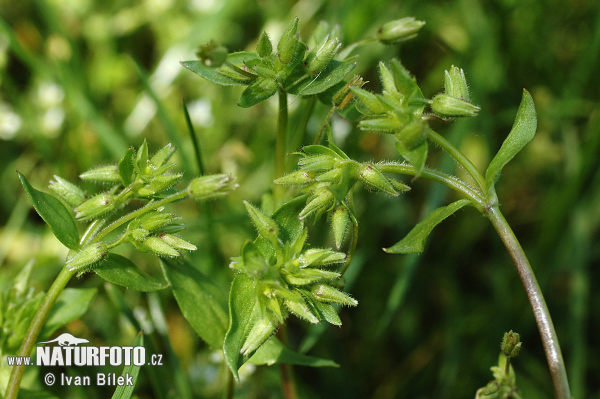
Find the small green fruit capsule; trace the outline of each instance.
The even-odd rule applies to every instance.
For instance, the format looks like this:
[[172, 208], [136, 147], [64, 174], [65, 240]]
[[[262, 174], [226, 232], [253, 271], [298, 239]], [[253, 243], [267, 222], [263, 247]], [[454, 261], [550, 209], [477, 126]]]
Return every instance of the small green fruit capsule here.
[[363, 79], [359, 75], [354, 75], [354, 77], [348, 82], [339, 90], [335, 93], [332, 99], [333, 104], [337, 109], [342, 110], [346, 108], [350, 103], [354, 99], [355, 95], [351, 90], [351, 88], [361, 88], [365, 83]]
[[312, 287], [311, 291], [315, 298], [316, 299], [322, 302], [333, 303], [337, 303], [350, 306], [355, 306], [359, 303], [347, 294], [332, 287], [328, 285], [322, 284], [318, 284]]
[[291, 185], [310, 184], [314, 182], [315, 175], [313, 172], [304, 170], [299, 170], [294, 172], [293, 172], [275, 180], [276, 185], [277, 184]]
[[176, 151], [176, 148], [169, 143], [158, 151], [150, 160], [150, 162], [156, 169], [164, 165]]
[[94, 219], [116, 210], [115, 198], [113, 194], [105, 192], [106, 193], [101, 193], [89, 199], [78, 206], [74, 210], [76, 213], [76, 218], [82, 220]]
[[389, 109], [379, 98], [377, 95], [366, 90], [356, 87], [351, 87], [350, 89], [352, 92], [368, 112], [373, 115], [377, 115], [386, 113]]
[[431, 107], [434, 113], [443, 117], [476, 117], [481, 108], [470, 103], [446, 94], [438, 94], [433, 99]]
[[462, 100], [470, 103], [468, 86], [465, 78], [464, 71], [460, 68], [452, 66], [449, 71], [445, 71], [445, 94]]
[[501, 346], [501, 349], [504, 355], [509, 358], [513, 358], [517, 357], [521, 348], [522, 344], [520, 340], [520, 335], [512, 331], [505, 333]]
[[66, 266], [69, 271], [81, 271], [101, 260], [107, 255], [108, 249], [105, 243], [101, 242], [90, 244], [75, 252], [71, 251], [67, 257]]
[[426, 125], [419, 121], [415, 121], [410, 123], [403, 128], [395, 135], [398, 140], [409, 150], [414, 149], [419, 146], [425, 141], [426, 131]]
[[339, 206], [333, 210], [332, 215], [332, 226], [336, 247], [336, 248], [340, 248], [342, 244], [350, 221], [350, 217], [347, 209], [343, 206]]
[[382, 117], [370, 119], [363, 120], [359, 122], [358, 127], [362, 130], [370, 132], [391, 134], [396, 132], [404, 126], [396, 117], [392, 116], [393, 117]]
[[171, 187], [177, 183], [181, 179], [183, 175], [181, 174], [166, 174], [162, 175], [159, 175], [153, 178], [150, 182], [150, 186], [154, 192], [154, 193], [162, 191], [167, 189]]
[[319, 322], [319, 320], [307, 305], [303, 298], [299, 296], [298, 300], [284, 300], [284, 304], [287, 309], [292, 313], [301, 318], [311, 323], [315, 324]]
[[257, 44], [257, 53], [258, 53], [260, 57], [265, 57], [272, 54], [273, 48], [273, 47], [268, 35], [266, 32], [262, 32], [264, 33], [261, 35]]
[[359, 170], [359, 178], [370, 187], [383, 192], [392, 196], [398, 196], [399, 194], [394, 188], [387, 177], [384, 176], [382, 172], [377, 169], [375, 165], [366, 163], [362, 164]]
[[94, 168], [87, 171], [80, 175], [80, 178], [83, 180], [103, 182], [120, 182], [121, 180], [118, 170], [117, 165], [108, 165]]
[[190, 183], [187, 190], [189, 195], [196, 200], [210, 199], [226, 195], [238, 187], [234, 177], [224, 174], [211, 175], [203, 176], [193, 179]]
[[386, 44], [393, 44], [402, 42], [414, 38], [420, 29], [424, 26], [425, 22], [416, 20], [414, 17], [408, 17], [389, 22], [381, 26], [377, 33], [377, 39]]
[[192, 251], [197, 249], [196, 246], [176, 236], [168, 234], [160, 234], [159, 237], [161, 239], [166, 243], [173, 248], [177, 250], [187, 250]]
[[179, 252], [167, 243], [161, 239], [154, 236], [150, 236], [142, 243], [142, 247], [160, 256], [175, 257], [180, 256]]
[[243, 356], [248, 356], [260, 347], [276, 330], [278, 326], [278, 322], [272, 319], [268, 316], [259, 319], [252, 327], [240, 351]]
[[280, 39], [277, 46], [278, 52], [278, 56], [282, 64], [286, 65], [290, 63], [294, 58], [299, 40], [298, 35], [298, 18], [296, 17], [290, 23]]
[[51, 180], [49, 184], [49, 188], [71, 206], [75, 207], [79, 205], [85, 201], [85, 194], [80, 188], [66, 180], [54, 174], [54, 180]]
[[245, 200], [243, 201], [248, 213], [257, 229], [259, 234], [263, 237], [269, 239], [277, 237], [279, 232], [279, 228], [276, 222], [261, 211]]
[[341, 46], [338, 37], [330, 40], [326, 41], [320, 46], [318, 47], [314, 56], [311, 61], [309, 61], [307, 68], [311, 74], [316, 75], [322, 72], [329, 64]]
[[309, 199], [307, 204], [300, 213], [298, 217], [301, 221], [313, 213], [319, 213], [327, 210], [333, 207], [335, 203], [335, 198], [333, 194], [328, 187], [322, 187], [317, 189]]

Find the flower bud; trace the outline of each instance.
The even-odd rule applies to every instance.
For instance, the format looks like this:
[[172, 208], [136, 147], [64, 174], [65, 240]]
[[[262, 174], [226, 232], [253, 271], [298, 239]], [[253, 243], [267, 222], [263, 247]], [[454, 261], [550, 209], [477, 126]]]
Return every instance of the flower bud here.
[[425, 141], [426, 127], [421, 121], [415, 121], [410, 123], [403, 128], [396, 134], [396, 138], [409, 150], [414, 149], [420, 145]]
[[154, 193], [162, 191], [168, 189], [174, 185], [182, 178], [183, 174], [162, 174], [164, 175], [159, 175], [153, 178], [150, 182], [150, 186]]
[[75, 207], [79, 205], [85, 201], [85, 194], [80, 188], [66, 180], [54, 174], [54, 180], [50, 180], [49, 188], [71, 206]]
[[341, 178], [343, 173], [341, 168], [337, 167], [332, 169], [317, 176], [315, 180], [319, 182], [337, 182]]
[[390, 117], [386, 117], [388, 116], [376, 118], [363, 120], [359, 122], [358, 126], [361, 130], [378, 133], [386, 133], [390, 134], [402, 128], [404, 124], [398, 120], [395, 116]]
[[294, 301], [290, 300], [284, 300], [284, 304], [289, 311], [299, 317], [314, 324], [318, 323], [319, 319], [314, 315], [307, 305], [303, 298], [300, 295], [299, 299]]
[[176, 257], [180, 256], [179, 252], [167, 243], [161, 239], [155, 236], [149, 237], [140, 244], [145, 249], [150, 251], [160, 256]]
[[341, 46], [338, 37], [330, 40], [324, 40], [322, 44], [317, 48], [313, 58], [308, 62], [307, 70], [312, 74], [316, 75], [323, 71], [329, 64]]
[[277, 237], [279, 232], [279, 228], [276, 222], [261, 211], [245, 200], [243, 201], [248, 213], [257, 229], [259, 234], [263, 237], [269, 239], [273, 237]]
[[[302, 268], [310, 266], [320, 266], [338, 263], [344, 260], [346, 256], [344, 253], [333, 251], [329, 249], [308, 249], [302, 253], [302, 254], [298, 259], [300, 262]], [[336, 212], [340, 208], [344, 208], [340, 206], [333, 211]]]
[[150, 162], [156, 169], [164, 165], [176, 151], [176, 148], [169, 143], [158, 151], [150, 160]]
[[501, 350], [505, 356], [509, 358], [513, 358], [517, 357], [521, 348], [522, 344], [520, 340], [520, 335], [512, 331], [505, 333], [501, 346]]
[[113, 194], [107, 192], [101, 193], [89, 199], [78, 206], [74, 210], [76, 213], [76, 218], [82, 220], [94, 219], [104, 215], [113, 211], [116, 209], [116, 202]]
[[362, 164], [359, 173], [359, 178], [369, 186], [375, 189], [383, 192], [392, 196], [397, 196], [399, 195], [390, 183], [388, 178], [383, 175], [374, 165], [368, 164]]
[[332, 98], [332, 102], [337, 109], [342, 110], [346, 108], [350, 103], [355, 96], [355, 95], [351, 90], [351, 88], [361, 88], [365, 83], [363, 79], [357, 75], [353, 75], [355, 76], [348, 82], [339, 90], [336, 92]]
[[480, 107], [474, 105], [468, 102], [446, 94], [438, 94], [433, 99], [431, 107], [434, 112], [435, 113], [443, 117], [475, 117], [480, 110]]
[[71, 251], [68, 256], [66, 262], [66, 266], [69, 271], [79, 271], [83, 270], [102, 259], [107, 255], [108, 249], [105, 243], [101, 242], [90, 244], [75, 252]]
[[359, 303], [347, 294], [332, 287], [328, 285], [323, 284], [319, 284], [314, 286], [311, 290], [311, 292], [318, 301], [332, 303], [337, 303], [350, 306], [355, 306]]
[[260, 57], [265, 57], [272, 54], [273, 48], [273, 47], [271, 42], [266, 32], [263, 32], [263, 33], [260, 37], [256, 48], [258, 53]]
[[333, 210], [332, 215], [332, 226], [336, 247], [338, 250], [341, 246], [350, 221], [349, 211], [343, 206], [339, 206]]
[[332, 280], [340, 277], [339, 273], [319, 269], [311, 268], [301, 268], [303, 269], [298, 269], [292, 272], [288, 272], [284, 269], [281, 270], [282, 275], [286, 282], [292, 285], [298, 285], [296, 286], [306, 285], [314, 283], [325, 280]]
[[353, 88], [349, 88], [370, 115], [377, 115], [386, 113], [388, 111], [388, 107], [383, 103], [382, 103], [377, 95], [366, 90], [359, 88]]
[[262, 345], [276, 330], [278, 325], [278, 321], [272, 320], [268, 315], [259, 319], [252, 327], [240, 351], [243, 356], [248, 356]]
[[377, 39], [386, 44], [393, 44], [402, 42], [414, 38], [419, 30], [422, 28], [425, 22], [416, 20], [414, 17], [408, 17], [389, 22], [381, 26], [377, 33]]
[[278, 52], [278, 56], [282, 64], [286, 65], [290, 63], [294, 58], [299, 40], [297, 31], [298, 27], [298, 18], [296, 17], [288, 26], [279, 41], [277, 46]]
[[310, 171], [302, 170], [298, 170], [288, 174], [275, 180], [275, 184], [286, 184], [290, 185], [303, 184], [309, 184], [314, 182], [314, 173]]
[[328, 187], [322, 187], [317, 189], [309, 199], [307, 204], [300, 213], [298, 217], [300, 220], [304, 219], [311, 214], [316, 212], [320, 213], [329, 209], [335, 204], [335, 198], [333, 194]]
[[173, 248], [177, 250], [188, 250], [192, 251], [197, 249], [197, 247], [189, 242], [178, 237], [173, 235], [167, 234], [159, 234], [159, 238]]
[[121, 178], [119, 174], [117, 165], [109, 165], [105, 166], [102, 166], [91, 169], [85, 172], [79, 176], [82, 180], [87, 180], [103, 182], [120, 182]]
[[319, 170], [326, 171], [332, 169], [335, 164], [336, 160], [335, 158], [329, 155], [317, 155], [315, 156], [307, 156], [299, 160], [298, 164], [302, 169], [306, 170], [310, 170], [319, 171]]
[[212, 67], [218, 67], [222, 65], [226, 60], [228, 51], [226, 47], [218, 45], [215, 41], [212, 40], [207, 43], [198, 47], [196, 55], [201, 61], [204, 65]]
[[145, 214], [138, 219], [137, 220], [140, 227], [149, 231], [153, 231], [173, 223], [177, 220], [182, 218], [172, 213], [164, 213], [156, 211], [152, 211]]
[[445, 94], [462, 100], [470, 103], [468, 86], [465, 78], [464, 71], [460, 68], [452, 66], [449, 71], [445, 71]]
[[239, 185], [235, 182], [235, 178], [225, 174], [218, 174], [214, 175], [209, 175], [196, 178], [191, 181], [187, 190], [189, 195], [196, 200], [210, 199], [223, 196], [236, 189]]

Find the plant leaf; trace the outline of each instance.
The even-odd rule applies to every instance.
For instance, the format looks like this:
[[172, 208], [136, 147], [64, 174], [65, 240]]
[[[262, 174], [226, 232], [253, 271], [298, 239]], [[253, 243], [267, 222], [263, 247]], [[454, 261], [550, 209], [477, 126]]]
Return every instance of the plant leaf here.
[[123, 158], [119, 161], [118, 166], [118, 171], [121, 178], [122, 184], [126, 187], [132, 183], [133, 174], [134, 170], [133, 161], [135, 153], [135, 149], [133, 147], [129, 147]]
[[277, 91], [277, 83], [273, 80], [266, 78], [259, 78], [255, 80], [241, 93], [238, 105], [243, 108], [247, 108], [257, 104], [273, 96]]
[[[136, 384], [140, 369], [140, 366], [137, 366], [132, 363], [128, 366], [125, 366], [121, 374], [124, 378], [131, 377], [132, 385], [127, 384], [118, 386], [113, 394], [112, 399], [130, 399], [133, 393]], [[133, 344], [134, 347], [140, 346], [144, 346], [143, 339], [143, 335], [141, 331], [136, 337]]]
[[107, 255], [105, 259], [97, 266], [92, 269], [98, 276], [111, 283], [133, 289], [137, 291], [146, 292], [161, 290], [167, 288], [167, 283], [144, 272], [128, 259], [122, 256], [112, 253]]
[[160, 262], [166, 279], [171, 284], [174, 296], [184, 316], [200, 337], [212, 347], [216, 349], [222, 347], [228, 324], [226, 309], [226, 301], [222, 290], [205, 275], [186, 262], [175, 262], [174, 260], [161, 258]]
[[413, 253], [421, 253], [424, 249], [425, 241], [435, 226], [436, 226], [448, 217], [465, 206], [471, 204], [471, 201], [467, 199], [463, 199], [439, 208], [429, 214], [425, 219], [420, 222], [400, 241], [391, 247], [384, 249], [385, 252], [392, 253], [400, 253], [404, 254]]
[[304, 207], [306, 203], [306, 196], [302, 195], [283, 204], [280, 208], [276, 210], [272, 217], [276, 221], [280, 228], [279, 237], [283, 242], [293, 242], [302, 233], [304, 226], [303, 220], [298, 220], [298, 215]]
[[528, 91], [524, 90], [521, 102], [514, 122], [511, 130], [501, 147], [490, 163], [486, 171], [485, 180], [489, 191], [492, 188], [499, 176], [503, 167], [520, 151], [532, 140], [535, 134], [537, 126], [537, 120], [534, 102]]
[[270, 366], [276, 363], [283, 363], [314, 367], [340, 367], [334, 361], [306, 355], [295, 352], [286, 347], [275, 337], [272, 337], [264, 343], [248, 361], [257, 365], [266, 365]]
[[333, 59], [326, 68], [315, 78], [307, 78], [299, 85], [288, 90], [289, 93], [307, 96], [318, 94], [325, 91], [336, 84], [342, 81], [349, 72], [355, 68], [356, 64], [348, 62], [341, 62]]
[[[201, 61], [197, 60], [191, 61], [184, 61], [180, 63], [186, 68], [200, 76], [214, 83], [225, 86], [238, 85], [248, 85], [252, 79], [236, 72], [226, 65], [217, 68], [204, 65]], [[227, 62], [238, 67], [243, 67], [244, 62], [252, 59], [259, 58], [258, 54], [251, 52], [239, 52], [235, 53], [227, 54]]]
[[79, 248], [79, 234], [74, 220], [72, 215], [63, 204], [60, 200], [49, 194], [37, 190], [32, 187], [27, 180], [24, 175], [17, 171], [20, 180], [33, 206], [37, 212], [49, 226], [57, 239], [67, 247], [71, 249], [75, 249]]
[[78, 319], [86, 313], [94, 298], [97, 293], [97, 288], [65, 288], [56, 301], [50, 312], [40, 336], [40, 341], [44, 340], [60, 328], [72, 321]]
[[420, 145], [410, 150], [399, 141], [396, 141], [395, 146], [398, 153], [412, 165], [414, 166], [417, 171], [415, 178], [419, 177], [420, 174], [424, 168], [427, 157], [428, 151], [428, 146], [427, 141], [423, 141]]
[[247, 358], [242, 356], [240, 352], [247, 337], [250, 331], [260, 316], [260, 310], [256, 295], [257, 282], [253, 279], [245, 274], [238, 274], [235, 277], [231, 286], [229, 300], [229, 328], [226, 334], [223, 346], [224, 353], [226, 361], [232, 372], [237, 382], [239, 382], [238, 370], [245, 362]]

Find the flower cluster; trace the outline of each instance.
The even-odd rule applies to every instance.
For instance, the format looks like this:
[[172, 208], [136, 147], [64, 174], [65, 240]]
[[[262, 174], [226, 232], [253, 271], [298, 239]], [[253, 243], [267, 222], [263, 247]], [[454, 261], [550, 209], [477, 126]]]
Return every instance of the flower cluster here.
[[311, 323], [316, 323], [323, 320], [335, 325], [342, 325], [333, 304], [355, 306], [358, 302], [335, 287], [340, 278], [340, 274], [326, 268], [344, 261], [346, 254], [327, 249], [304, 248], [307, 232], [302, 221], [292, 216], [299, 208], [296, 200], [282, 206], [271, 218], [249, 203], [245, 202], [247, 211], [260, 236], [254, 241], [249, 241], [244, 244], [240, 256], [232, 259], [230, 267], [258, 281], [256, 294], [261, 313], [259, 319], [252, 327], [241, 349], [243, 355], [250, 354], [266, 341], [290, 313]]

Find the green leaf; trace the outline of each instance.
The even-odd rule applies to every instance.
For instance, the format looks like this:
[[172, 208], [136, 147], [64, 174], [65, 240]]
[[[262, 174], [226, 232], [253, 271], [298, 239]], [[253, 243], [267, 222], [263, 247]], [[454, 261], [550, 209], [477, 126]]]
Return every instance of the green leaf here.
[[166, 279], [171, 284], [174, 296], [184, 316], [199, 336], [213, 348], [218, 348], [222, 347], [228, 324], [226, 309], [226, 301], [222, 290], [206, 276], [186, 262], [177, 262], [173, 260], [161, 258], [160, 262]]
[[105, 280], [111, 283], [129, 288], [137, 291], [146, 292], [161, 290], [167, 288], [167, 283], [144, 272], [128, 259], [119, 255], [110, 253], [106, 257], [98, 266], [93, 269], [96, 274]]
[[400, 241], [391, 247], [383, 249], [385, 252], [392, 253], [400, 253], [404, 254], [413, 253], [421, 253], [424, 249], [425, 241], [435, 226], [436, 226], [448, 217], [465, 206], [471, 204], [471, 201], [467, 199], [463, 199], [452, 203], [444, 207], [440, 207], [432, 212], [423, 220], [419, 223]]
[[17, 171], [20, 180], [33, 206], [37, 212], [49, 226], [57, 239], [67, 247], [71, 249], [77, 249], [79, 246], [79, 234], [74, 220], [72, 215], [63, 204], [60, 200], [49, 194], [37, 190], [32, 187], [26, 179], [24, 175]]
[[332, 60], [324, 71], [323, 71], [315, 78], [310, 78], [305, 80], [297, 86], [288, 90], [289, 93], [307, 96], [318, 94], [325, 91], [336, 84], [342, 81], [349, 72], [355, 68], [356, 63], [342, 62], [336, 60]]
[[44, 340], [54, 333], [58, 329], [70, 322], [78, 319], [86, 313], [94, 298], [97, 293], [97, 288], [65, 288], [56, 301], [49, 314], [41, 334], [40, 335], [40, 341]]
[[134, 147], [129, 147], [123, 158], [119, 161], [118, 166], [118, 171], [122, 182], [125, 187], [129, 186], [132, 183], [133, 179], [134, 166], [133, 166], [135, 151]]
[[41, 390], [28, 390], [20, 387], [18, 397], [20, 399], [60, 399], [56, 396], [55, 396], [49, 392]]
[[273, 219], [276, 221], [280, 228], [279, 237], [282, 242], [292, 242], [296, 240], [303, 231], [304, 226], [304, 222], [298, 219], [298, 215], [304, 207], [306, 203], [306, 196], [300, 196], [283, 204], [273, 215]]
[[277, 91], [277, 83], [273, 80], [265, 78], [259, 78], [255, 80], [241, 93], [238, 105], [241, 107], [247, 108], [257, 104], [273, 96]]
[[[217, 68], [204, 65], [201, 61], [197, 60], [192, 61], [186, 61], [180, 62], [184, 67], [204, 78], [214, 83], [225, 86], [238, 85], [246, 85], [250, 83], [252, 79], [237, 72], [226, 65]], [[243, 67], [244, 62], [260, 57], [257, 54], [252, 52], [239, 52], [237, 53], [228, 54], [227, 58], [227, 62], [238, 67]]]
[[298, 353], [287, 348], [275, 337], [272, 337], [264, 343], [248, 361], [257, 365], [266, 365], [270, 366], [276, 363], [285, 363], [295, 365], [314, 367], [339, 367], [339, 365], [331, 360], [323, 359]]
[[[136, 384], [140, 369], [140, 367], [133, 364], [129, 364], [131, 365], [124, 367], [121, 375], [125, 378], [130, 377], [133, 383], [132, 385], [122, 385], [117, 387], [111, 399], [130, 399], [133, 393]], [[136, 337], [133, 344], [134, 347], [143, 346], [143, 335], [141, 331]]]
[[398, 153], [412, 165], [414, 166], [417, 171], [415, 178], [418, 177], [424, 168], [427, 157], [428, 151], [428, 146], [427, 141], [423, 141], [420, 145], [414, 148], [409, 150], [406, 146], [399, 141], [396, 141], [395, 146]]
[[503, 167], [528, 143], [532, 140], [535, 134], [537, 126], [537, 120], [535, 108], [533, 100], [528, 91], [524, 90], [521, 102], [514, 122], [511, 131], [503, 143], [500, 149], [490, 163], [486, 171], [485, 179], [488, 190], [492, 187], [498, 178]]
[[226, 334], [223, 347], [225, 359], [235, 378], [239, 382], [238, 370], [247, 359], [240, 352], [246, 339], [252, 328], [260, 316], [260, 309], [256, 295], [257, 281], [244, 274], [238, 274], [234, 279], [230, 289], [229, 304], [229, 328]]

